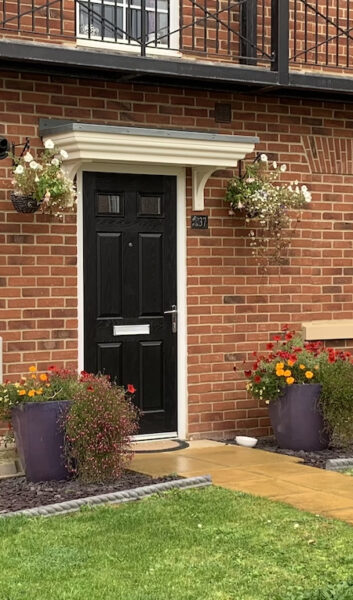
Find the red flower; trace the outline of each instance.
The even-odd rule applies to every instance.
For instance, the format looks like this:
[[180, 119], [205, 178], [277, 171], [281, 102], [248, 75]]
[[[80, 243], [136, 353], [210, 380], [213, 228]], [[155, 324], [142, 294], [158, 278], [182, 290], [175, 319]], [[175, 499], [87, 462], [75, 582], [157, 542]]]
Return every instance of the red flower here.
[[260, 383], [261, 381], [261, 377], [258, 375], [257, 374], [254, 378], [254, 382], [256, 383]]
[[292, 339], [293, 337], [293, 335], [289, 332], [288, 331], [285, 335], [285, 339], [288, 341]]
[[128, 393], [133, 394], [136, 392], [136, 389], [133, 384], [128, 384], [127, 389]]
[[251, 370], [247, 370], [245, 371], [244, 372], [245, 376], [247, 377], [251, 377], [252, 372]]
[[272, 350], [274, 346], [273, 343], [269, 342], [271, 343], [267, 343], [266, 348], [268, 350]]
[[48, 367], [48, 371], [53, 371], [53, 372], [58, 370], [58, 368], [54, 365], [52, 365]]
[[91, 391], [89, 392], [94, 391], [94, 388], [92, 386], [88, 386], [87, 389], [87, 391]]
[[274, 342], [275, 341], [279, 341], [281, 340], [281, 336], [277, 335], [273, 337]]
[[289, 325], [288, 324], [284, 324], [281, 329], [283, 330], [281, 331], [287, 331], [289, 329]]

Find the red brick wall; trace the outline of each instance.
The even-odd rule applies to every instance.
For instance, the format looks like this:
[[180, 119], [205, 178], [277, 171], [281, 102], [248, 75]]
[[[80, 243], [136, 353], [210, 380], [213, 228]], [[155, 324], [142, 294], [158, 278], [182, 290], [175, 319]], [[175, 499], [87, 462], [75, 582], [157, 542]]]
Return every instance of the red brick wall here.
[[[288, 266], [272, 267], [266, 274], [257, 266], [248, 243], [248, 229], [242, 217], [230, 217], [222, 199], [228, 173], [219, 172], [210, 179], [206, 189], [206, 212], [209, 216], [209, 232], [188, 231], [189, 407], [189, 431], [191, 435], [220, 436], [243, 430], [259, 435], [268, 433], [267, 409], [246, 396], [242, 374], [243, 360], [251, 361], [252, 352], [264, 347], [269, 335], [278, 331], [284, 322], [298, 328], [304, 320], [353, 318], [353, 194], [352, 133], [353, 111], [350, 105], [223, 93], [109, 83], [41, 76], [5, 73], [0, 77], [0, 133], [18, 144], [30, 135], [32, 145], [38, 145], [38, 117], [70, 118], [89, 122], [184, 129], [260, 136], [261, 142], [257, 148], [288, 164], [288, 181], [296, 179], [308, 185], [313, 193], [313, 201], [295, 232]], [[66, 215], [63, 223], [53, 222], [41, 214], [23, 215], [15, 213], [9, 201], [10, 185], [9, 160], [0, 163], [0, 323], [4, 344], [5, 375], [19, 376], [34, 362], [41, 369], [52, 363], [74, 367], [77, 358], [76, 227], [74, 215]], [[232, 104], [232, 123], [220, 125], [214, 121], [214, 102], [227, 102]], [[188, 181], [188, 227], [191, 213], [191, 177]]]

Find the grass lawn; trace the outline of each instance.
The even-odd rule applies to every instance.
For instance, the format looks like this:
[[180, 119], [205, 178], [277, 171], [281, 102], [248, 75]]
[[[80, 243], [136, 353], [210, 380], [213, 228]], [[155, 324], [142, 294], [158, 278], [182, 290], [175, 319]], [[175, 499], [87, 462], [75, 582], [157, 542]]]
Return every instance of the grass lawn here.
[[[218, 488], [184, 491], [179, 491], [114, 508], [87, 509], [73, 515], [50, 518], [15, 518], [0, 520], [0, 600], [285, 600], [353, 599], [353, 588], [346, 583], [353, 576], [353, 528], [347, 524], [318, 517], [267, 500]], [[332, 585], [335, 591], [329, 594]]]

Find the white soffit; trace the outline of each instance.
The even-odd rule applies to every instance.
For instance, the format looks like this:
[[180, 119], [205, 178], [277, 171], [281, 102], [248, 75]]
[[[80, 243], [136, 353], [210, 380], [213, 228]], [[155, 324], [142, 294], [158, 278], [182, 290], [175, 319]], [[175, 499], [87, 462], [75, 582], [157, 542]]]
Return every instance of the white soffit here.
[[234, 168], [238, 161], [254, 150], [255, 145], [259, 140], [255, 137], [224, 135], [187, 131], [109, 126], [40, 119], [40, 135], [45, 139], [51, 138], [57, 146], [65, 149], [69, 154], [69, 159], [64, 162], [72, 178], [83, 163], [92, 162], [146, 165], [183, 166], [192, 168], [192, 180], [193, 210], [200, 211], [204, 209], [204, 189], [207, 181], [214, 171], [226, 168]]

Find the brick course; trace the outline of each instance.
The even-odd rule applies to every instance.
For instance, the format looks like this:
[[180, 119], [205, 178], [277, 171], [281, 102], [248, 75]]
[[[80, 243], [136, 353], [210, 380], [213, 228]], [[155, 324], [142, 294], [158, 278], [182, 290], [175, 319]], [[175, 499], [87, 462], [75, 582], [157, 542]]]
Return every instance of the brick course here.
[[[39, 147], [38, 122], [39, 117], [71, 118], [94, 123], [168, 128], [259, 136], [261, 141], [256, 150], [269, 153], [272, 158], [288, 164], [287, 181], [298, 179], [313, 191], [313, 201], [296, 228], [287, 266], [271, 266], [266, 273], [252, 257], [247, 235], [248, 227], [241, 216], [230, 217], [223, 201], [224, 189], [231, 172], [219, 171], [210, 178], [205, 193], [210, 230], [205, 233], [189, 229], [191, 210], [191, 172], [187, 181], [188, 203], [187, 217], [188, 237], [188, 313], [189, 435], [220, 437], [244, 430], [256, 436], [269, 433], [268, 410], [246, 395], [242, 372], [244, 360], [251, 363], [253, 351], [263, 349], [269, 336], [279, 331], [284, 322], [298, 329], [305, 320], [353, 318], [353, 163], [346, 157], [347, 149], [352, 148], [352, 109], [349, 104], [260, 96], [148, 86], [4, 72], [0, 76], [1, 134], [18, 144], [30, 135], [32, 147]], [[43, 370], [51, 363], [69, 367], [77, 367], [77, 291], [76, 215], [66, 214], [62, 223], [40, 214], [26, 215], [15, 213], [10, 203], [10, 163], [8, 159], [0, 164], [0, 327], [4, 342], [4, 377], [18, 378], [34, 361]], [[214, 108], [217, 102], [232, 103], [232, 123], [215, 123]], [[336, 150], [326, 159], [323, 141]]]

